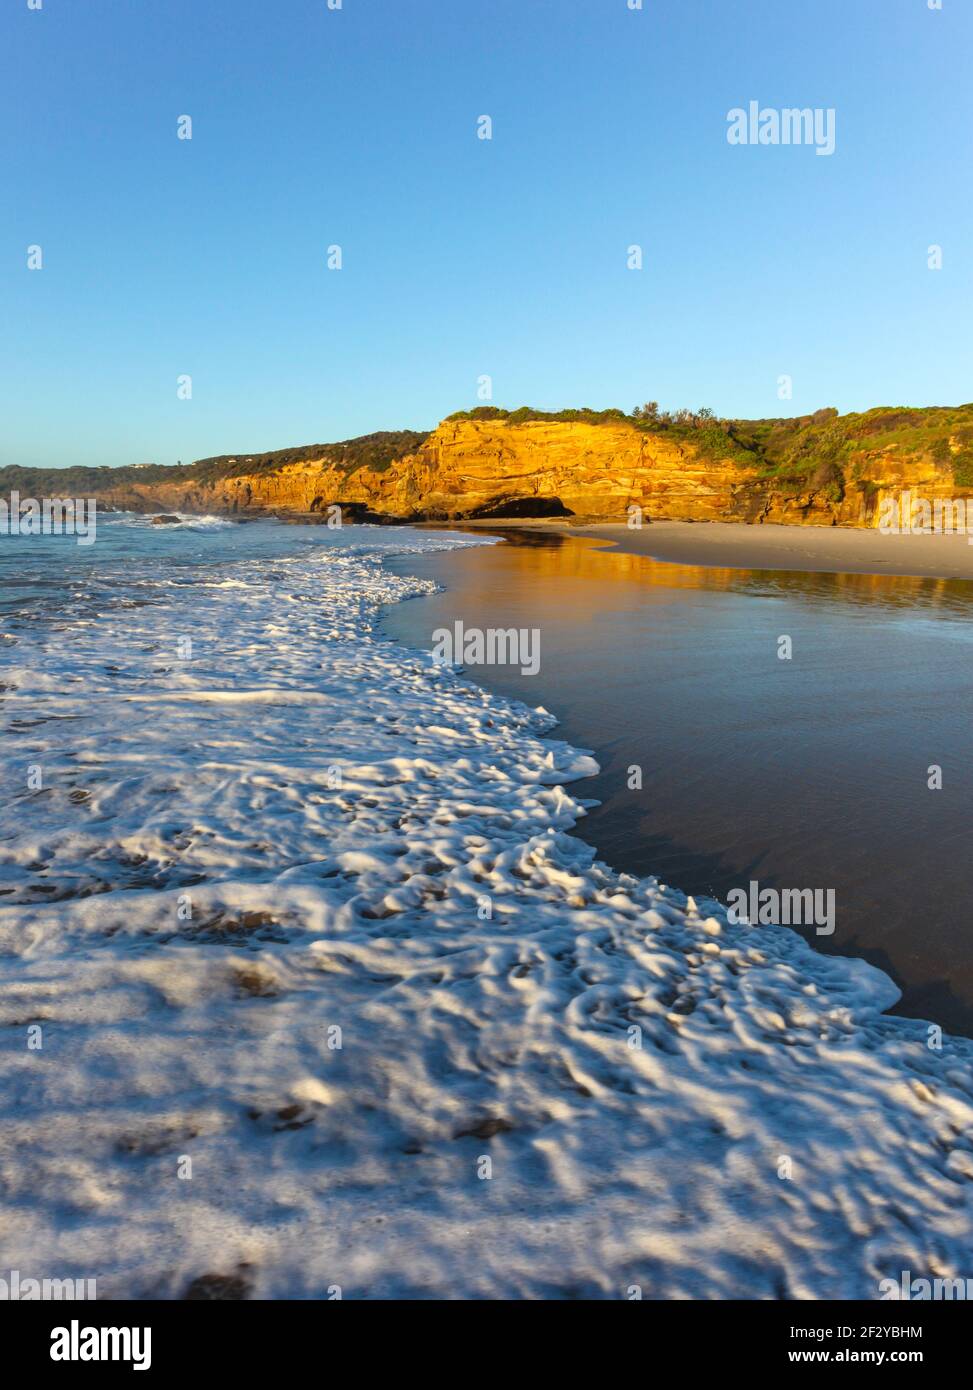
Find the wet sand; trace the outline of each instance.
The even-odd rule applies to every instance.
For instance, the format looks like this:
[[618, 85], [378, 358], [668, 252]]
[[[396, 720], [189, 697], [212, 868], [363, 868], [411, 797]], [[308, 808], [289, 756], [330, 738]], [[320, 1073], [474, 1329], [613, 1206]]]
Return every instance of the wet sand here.
[[580, 521], [534, 519], [521, 521], [463, 522], [456, 530], [532, 530], [539, 533], [591, 538], [610, 543], [616, 550], [674, 563], [752, 569], [777, 569], [823, 573], [861, 573], [973, 579], [973, 546], [964, 535], [883, 535], [880, 531], [829, 527], [654, 521], [634, 530], [623, 523], [587, 523]]
[[[966, 834], [973, 812], [973, 733], [968, 711], [973, 690], [973, 584], [966, 580], [827, 570], [794, 564], [788, 570], [674, 563], [605, 544], [611, 538], [648, 548], [668, 534], [672, 545], [720, 546], [719, 530], [758, 532], [734, 544], [767, 546], [771, 528], [653, 525], [640, 533], [601, 526], [584, 531], [534, 522], [501, 530], [506, 544], [392, 561], [394, 569], [434, 578], [443, 592], [397, 606], [382, 620], [386, 632], [409, 645], [430, 649], [433, 630], [460, 619], [468, 626], [538, 628], [541, 640], [541, 669], [533, 678], [505, 665], [469, 667], [470, 680], [553, 712], [561, 722], [554, 736], [593, 751], [603, 771], [574, 792], [600, 800], [576, 830], [610, 865], [725, 901], [730, 890], [757, 880], [762, 887], [834, 889], [838, 922], [831, 938], [801, 930], [816, 950], [863, 957], [890, 973], [904, 992], [898, 1011], [973, 1036], [973, 962], [964, 914], [970, 879]], [[775, 527], [795, 545], [820, 546], [819, 537]], [[828, 543], [851, 546], [863, 533], [828, 532]], [[778, 638], [785, 633], [793, 639], [793, 660], [778, 659]], [[902, 536], [900, 547], [919, 557], [924, 538]], [[943, 789], [928, 788], [928, 768], [943, 767]], [[632, 767], [641, 768], [642, 787], [629, 786]], [[888, 545], [895, 538], [865, 535], [870, 544]]]

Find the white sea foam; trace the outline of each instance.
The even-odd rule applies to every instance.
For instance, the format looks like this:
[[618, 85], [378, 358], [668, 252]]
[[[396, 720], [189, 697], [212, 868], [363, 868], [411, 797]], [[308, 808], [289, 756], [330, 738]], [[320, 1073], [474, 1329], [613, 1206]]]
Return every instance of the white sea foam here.
[[[973, 1206], [973, 1043], [955, 1038], [930, 1051], [925, 1025], [882, 1015], [898, 994], [885, 975], [863, 963], [816, 954], [789, 930], [730, 925], [722, 908], [610, 870], [570, 831], [585, 809], [570, 786], [596, 769], [590, 756], [548, 738], [552, 717], [499, 698], [375, 634], [377, 605], [427, 593], [430, 584], [388, 574], [380, 556], [411, 542], [385, 542], [206, 569], [146, 607], [122, 607], [7, 646], [3, 701], [7, 794], [0, 819], [0, 1267], [97, 1278], [99, 1296], [179, 1296], [204, 1275], [238, 1280], [256, 1296], [497, 1296], [631, 1296], [876, 1298], [878, 1281], [904, 1268], [928, 1277], [969, 1275]], [[29, 768], [41, 767], [44, 788], [29, 789]], [[193, 659], [176, 656], [188, 635]]]
[[120, 511], [109, 514], [114, 524], [140, 528], [151, 527], [155, 529], [178, 530], [206, 530], [221, 529], [238, 524], [231, 517], [214, 514], [201, 514], [173, 512], [165, 514], [179, 519], [163, 523], [155, 523], [151, 514], [146, 514]]

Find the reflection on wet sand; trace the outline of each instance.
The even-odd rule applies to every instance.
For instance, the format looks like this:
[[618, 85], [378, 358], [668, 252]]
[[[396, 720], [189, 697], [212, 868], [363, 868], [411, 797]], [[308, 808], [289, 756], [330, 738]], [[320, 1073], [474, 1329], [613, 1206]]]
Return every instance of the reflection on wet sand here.
[[[762, 887], [835, 889], [838, 925], [830, 939], [806, 933], [817, 949], [862, 956], [890, 972], [903, 989], [902, 1012], [973, 1034], [973, 962], [961, 911], [970, 884], [964, 832], [973, 811], [973, 740], [968, 713], [973, 677], [973, 583], [965, 580], [720, 568], [669, 563], [605, 548], [596, 540], [498, 528], [499, 546], [394, 562], [395, 568], [436, 578], [444, 592], [394, 609], [383, 625], [397, 639], [428, 649], [433, 629], [460, 619], [468, 626], [538, 627], [541, 640], [540, 672], [532, 678], [503, 666], [470, 668], [468, 676], [489, 687], [552, 710], [562, 722], [557, 735], [595, 752], [603, 771], [581, 793], [600, 800], [577, 830], [612, 865], [720, 898], [755, 879]], [[778, 659], [780, 636], [791, 637], [792, 660]], [[932, 766], [942, 767], [942, 789], [929, 788]], [[632, 768], [640, 769], [641, 789], [632, 788]]]
[[[548, 570], [604, 580], [625, 577], [673, 588], [707, 589], [763, 595], [797, 592], [807, 597], [830, 601], [838, 594], [845, 602], [882, 603], [890, 606], [929, 607], [968, 621], [973, 600], [973, 581], [960, 579], [870, 574], [734, 568], [677, 563], [606, 548], [605, 542], [585, 537], [576, 538], [525, 529], [479, 529], [476, 534], [497, 535], [506, 544], [539, 552], [558, 550], [561, 554]], [[600, 565], [597, 557], [611, 555], [611, 569]]]

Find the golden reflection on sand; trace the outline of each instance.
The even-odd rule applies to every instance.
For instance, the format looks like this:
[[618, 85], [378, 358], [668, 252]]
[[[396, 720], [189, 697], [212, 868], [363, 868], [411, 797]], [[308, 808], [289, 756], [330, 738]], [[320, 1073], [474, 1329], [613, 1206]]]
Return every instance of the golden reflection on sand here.
[[720, 591], [770, 596], [777, 594], [858, 603], [882, 603], [892, 607], [933, 608], [949, 610], [968, 618], [973, 601], [973, 580], [842, 572], [837, 573], [779, 569], [744, 569], [666, 561], [613, 549], [600, 540], [588, 537], [566, 537], [520, 530], [507, 532], [498, 527], [495, 532], [517, 555], [517, 568], [541, 581], [548, 578], [630, 582], [668, 589]]

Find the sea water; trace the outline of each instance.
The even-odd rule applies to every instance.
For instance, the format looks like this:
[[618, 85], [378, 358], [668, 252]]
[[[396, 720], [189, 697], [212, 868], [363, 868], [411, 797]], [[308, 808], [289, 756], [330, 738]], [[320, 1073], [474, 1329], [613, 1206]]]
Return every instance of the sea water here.
[[0, 852], [0, 1267], [32, 1277], [96, 1278], [99, 1297], [175, 1297], [219, 1286], [257, 1297], [502, 1296], [872, 1297], [898, 1271], [962, 1277], [973, 1231], [973, 1044], [882, 1013], [898, 996], [892, 981], [868, 964], [816, 954], [790, 929], [733, 923], [722, 906], [601, 864], [581, 837], [592, 757], [553, 735], [553, 715], [494, 692], [379, 631], [382, 607], [433, 593], [433, 581], [408, 575], [408, 557], [479, 540], [422, 533], [189, 522], [175, 529], [122, 517], [101, 522], [95, 547], [49, 536], [0, 543], [3, 581]]

